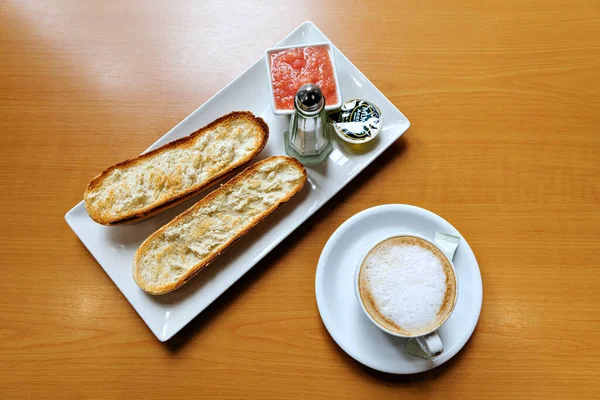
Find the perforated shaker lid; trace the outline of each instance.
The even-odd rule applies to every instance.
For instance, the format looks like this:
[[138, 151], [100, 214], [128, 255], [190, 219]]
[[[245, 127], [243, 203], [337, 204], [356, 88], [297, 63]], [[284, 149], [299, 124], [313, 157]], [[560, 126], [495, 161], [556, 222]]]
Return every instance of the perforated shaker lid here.
[[317, 113], [323, 108], [325, 104], [325, 100], [321, 90], [319, 86], [315, 84], [309, 83], [300, 87], [295, 97], [295, 102], [296, 108], [304, 112], [309, 113]]

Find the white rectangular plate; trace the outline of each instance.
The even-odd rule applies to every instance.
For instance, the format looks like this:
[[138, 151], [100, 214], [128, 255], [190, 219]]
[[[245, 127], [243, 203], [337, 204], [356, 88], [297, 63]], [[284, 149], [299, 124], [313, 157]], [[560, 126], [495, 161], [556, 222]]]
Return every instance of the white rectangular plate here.
[[[294, 230], [330, 199], [407, 130], [411, 124], [404, 116], [334, 45], [333, 47], [337, 71], [343, 99], [364, 98], [377, 104], [381, 109], [384, 123], [380, 134], [366, 146], [368, 151], [357, 153], [336, 137], [334, 141], [334, 148], [326, 162], [318, 166], [307, 168], [308, 182], [302, 191], [259, 225], [194, 279], [175, 292], [161, 296], [150, 296], [138, 288], [132, 277], [132, 262], [136, 249], [153, 232], [200, 199], [207, 191], [173, 208], [134, 225], [109, 227], [96, 224], [88, 215], [82, 201], [66, 214], [65, 220], [160, 341], [168, 340], [208, 306]], [[272, 113], [268, 77], [262, 57], [234, 80], [155, 143], [148, 150], [153, 149], [191, 133], [222, 115], [235, 110], [249, 110], [266, 121], [270, 129], [270, 136], [267, 145], [256, 160], [284, 154], [283, 133], [290, 117]], [[297, 45], [330, 41], [312, 22], [305, 22], [286, 37], [278, 46]]]

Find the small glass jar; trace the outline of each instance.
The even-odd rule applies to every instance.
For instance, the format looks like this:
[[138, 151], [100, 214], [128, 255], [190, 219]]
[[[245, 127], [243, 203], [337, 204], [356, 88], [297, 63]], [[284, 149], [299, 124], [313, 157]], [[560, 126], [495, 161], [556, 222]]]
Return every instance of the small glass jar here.
[[326, 158], [333, 148], [331, 137], [331, 127], [327, 120], [325, 109], [325, 99], [318, 85], [312, 84], [305, 84], [298, 91], [294, 99], [295, 109], [295, 113], [291, 117], [289, 128], [284, 135], [286, 153], [291, 156], [297, 159], [304, 164], [316, 164], [321, 162]]

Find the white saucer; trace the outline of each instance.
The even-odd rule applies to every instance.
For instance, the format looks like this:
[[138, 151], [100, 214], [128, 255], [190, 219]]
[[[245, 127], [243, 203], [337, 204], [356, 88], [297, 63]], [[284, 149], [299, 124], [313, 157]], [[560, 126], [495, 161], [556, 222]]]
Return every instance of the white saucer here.
[[[343, 350], [356, 360], [369, 367], [384, 372], [398, 374], [409, 374], [427, 371], [444, 363], [456, 355], [472, 335], [479, 318], [482, 302], [482, 281], [479, 267], [473, 252], [466, 241], [452, 225], [438, 215], [424, 209], [410, 205], [390, 204], [367, 209], [349, 218], [335, 231], [326, 244], [320, 257], [316, 273], [316, 295], [319, 312], [326, 328], [332, 337]], [[420, 234], [433, 240], [437, 230], [461, 236], [461, 241], [453, 259], [459, 283], [458, 299], [452, 315], [438, 331], [444, 343], [444, 353], [432, 359], [425, 360], [405, 354], [403, 350], [406, 339], [394, 337], [381, 331], [365, 316], [356, 299], [353, 280], [356, 264], [367, 248], [384, 237], [397, 232], [411, 232]]]

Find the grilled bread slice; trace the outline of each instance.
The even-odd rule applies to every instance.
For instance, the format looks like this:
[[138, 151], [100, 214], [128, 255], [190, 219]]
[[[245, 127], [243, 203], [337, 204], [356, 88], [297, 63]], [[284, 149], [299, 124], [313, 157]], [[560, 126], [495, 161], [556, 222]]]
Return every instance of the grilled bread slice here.
[[264, 121], [249, 112], [232, 112], [216, 120], [188, 136], [167, 144], [133, 159], [119, 163], [109, 168], [91, 180], [84, 193], [84, 201], [87, 212], [94, 221], [104, 225], [112, 225], [139, 220], [173, 206], [202, 190], [226, 174], [252, 160], [266, 145], [268, 138], [268, 127]]
[[192, 278], [279, 206], [301, 190], [306, 180], [306, 172], [301, 163], [295, 159], [283, 156], [274, 156], [253, 164], [221, 187], [211, 193], [146, 239], [138, 249], [134, 258], [133, 275], [135, 282], [146, 292], [154, 295], [165, 294], [180, 287]]

